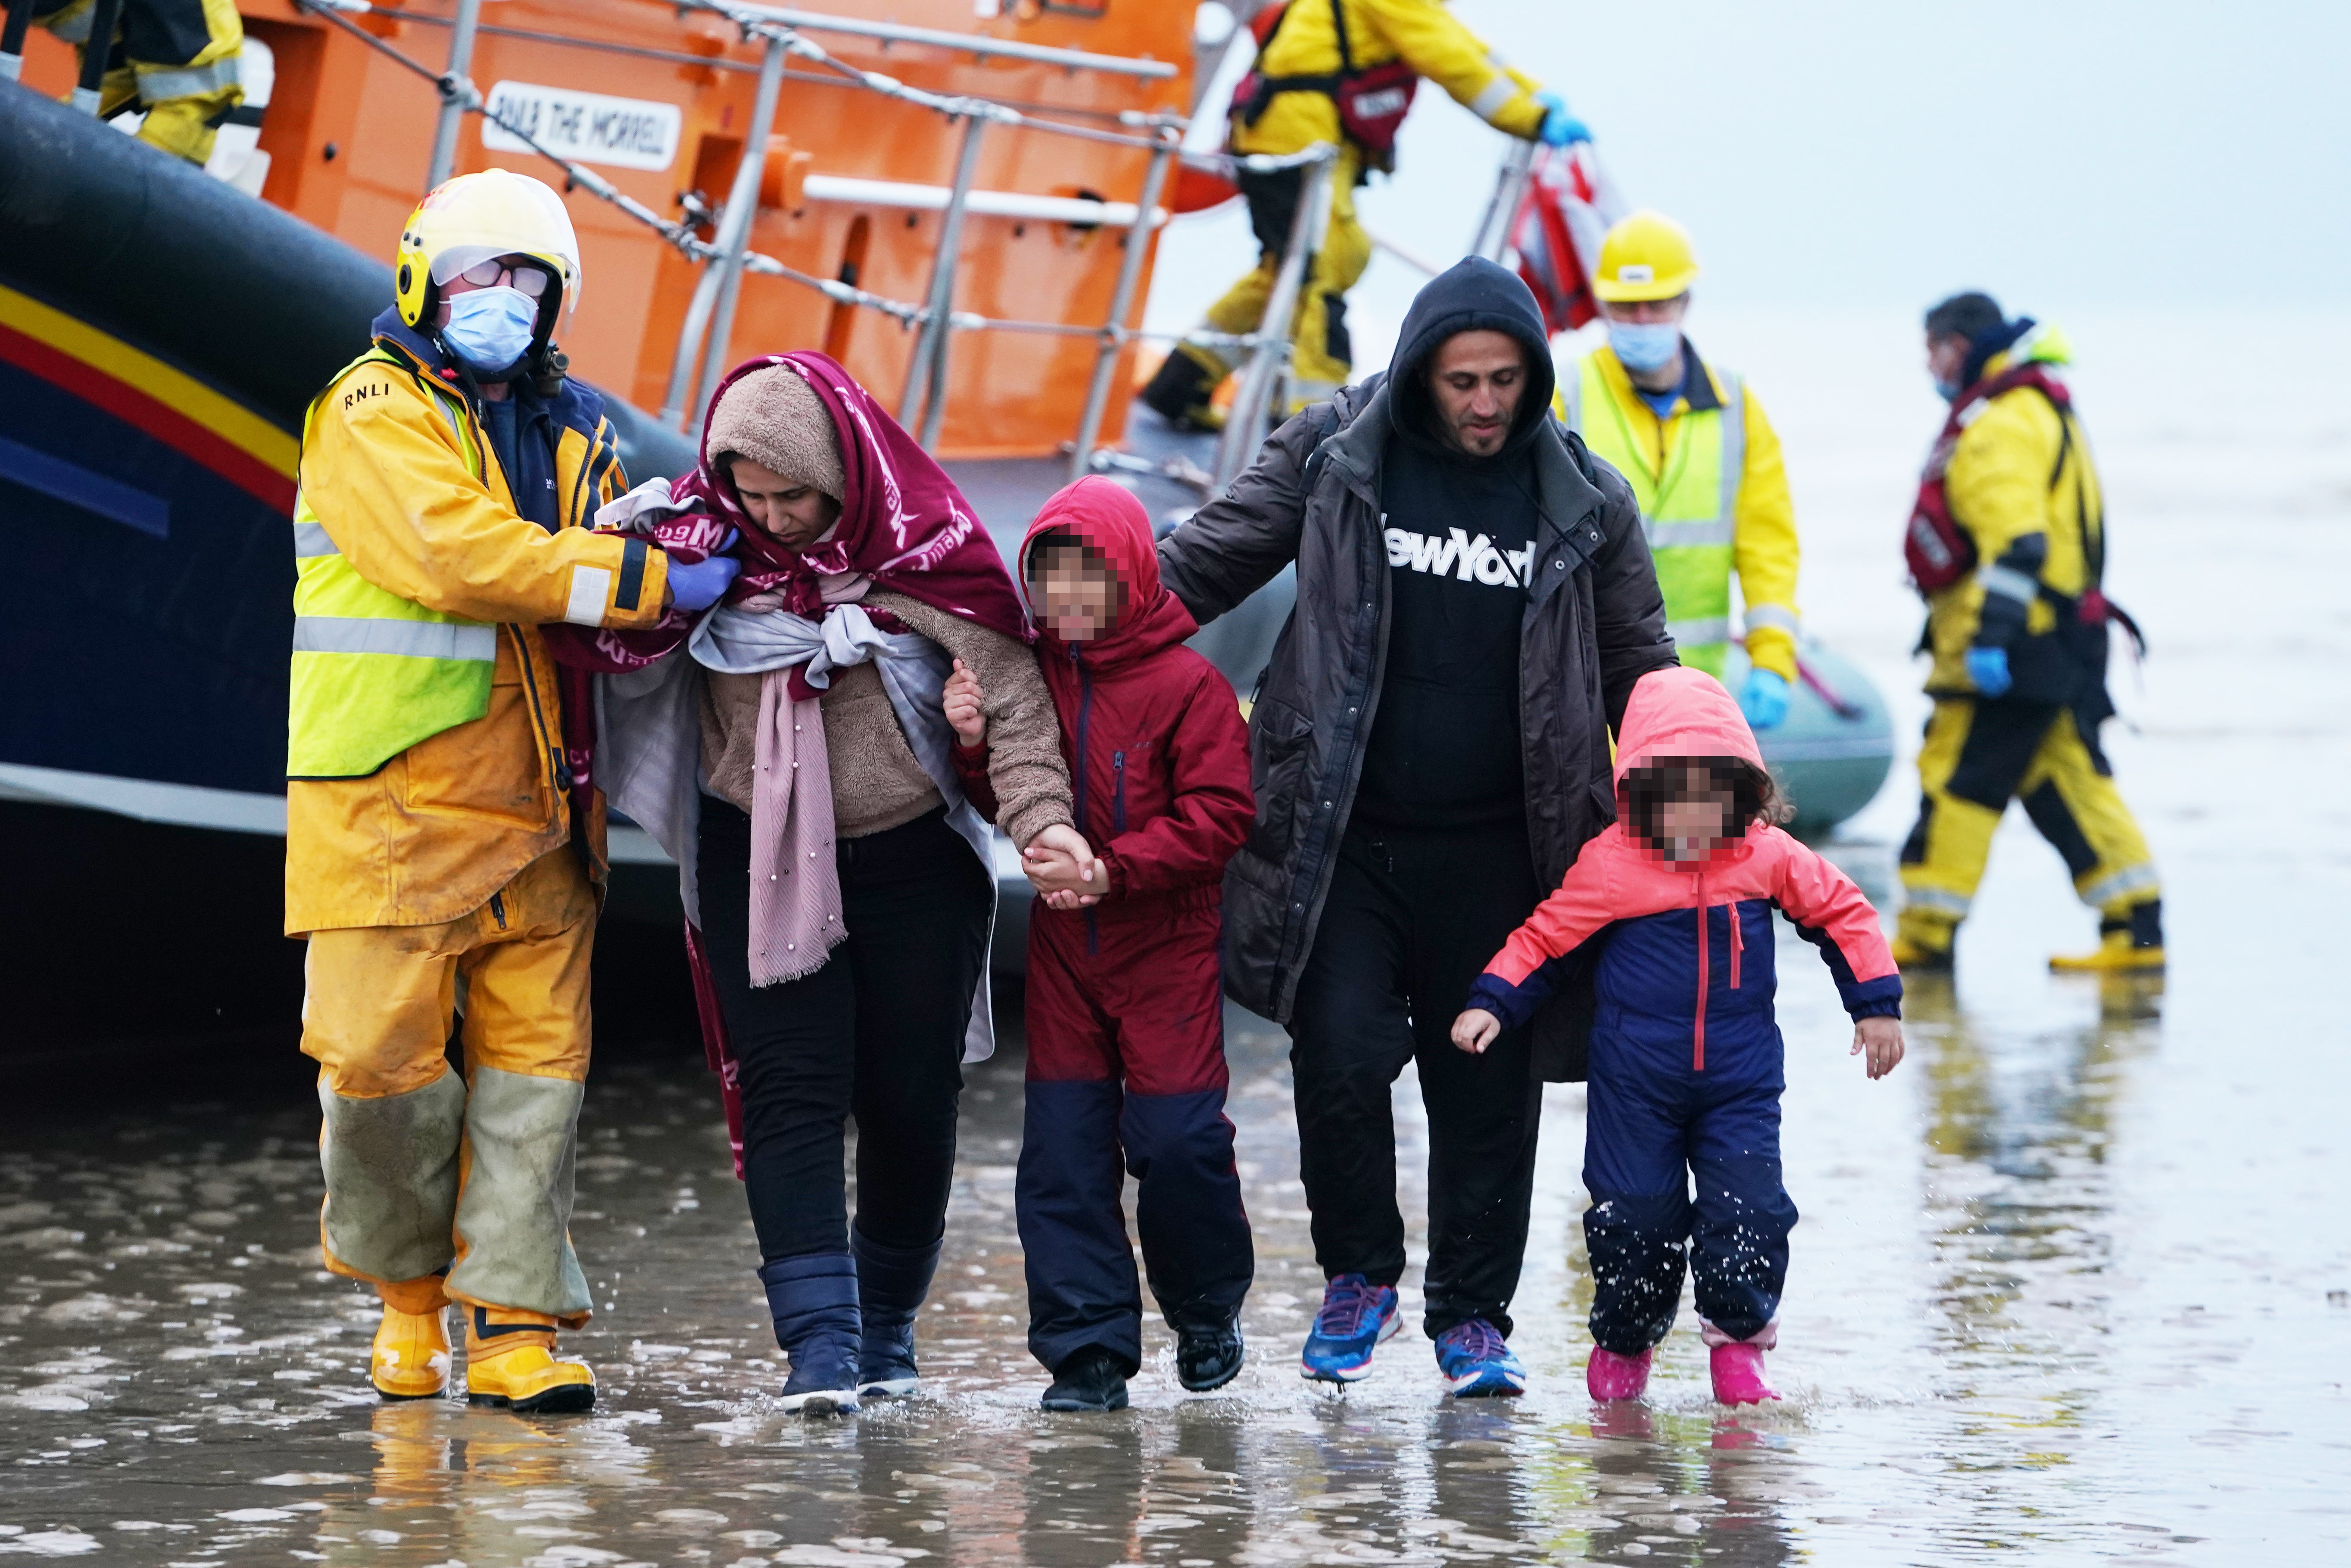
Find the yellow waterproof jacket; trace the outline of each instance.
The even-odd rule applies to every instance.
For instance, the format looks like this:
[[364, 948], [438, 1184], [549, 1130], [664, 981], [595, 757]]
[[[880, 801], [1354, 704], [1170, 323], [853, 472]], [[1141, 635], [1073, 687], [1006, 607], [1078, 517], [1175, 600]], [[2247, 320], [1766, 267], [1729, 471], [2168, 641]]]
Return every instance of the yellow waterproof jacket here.
[[[1949, 512], [1976, 545], [1979, 570], [1928, 597], [1928, 639], [1934, 659], [1927, 690], [1951, 696], [1974, 692], [1963, 659], [1977, 636], [1990, 577], [2021, 569], [2039, 586], [2072, 599], [2092, 584], [2092, 556], [2103, 512], [2100, 483], [2078, 424], [2033, 388], [2019, 386], [1984, 402], [1959, 437], [1945, 472]], [[2022, 362], [2064, 365], [2072, 357], [2063, 334], [2045, 328], [1987, 362], [1980, 378], [1988, 379]], [[2057, 628], [2057, 607], [2036, 595], [2025, 607], [2026, 636], [2044, 637]]]
[[[1745, 453], [1733, 512], [1732, 558], [1747, 615], [1745, 645], [1751, 664], [1796, 681], [1796, 589], [1800, 561], [1799, 538], [1781, 444], [1753, 389], [1740, 378]], [[1646, 467], [1648, 491], [1667, 472], [1690, 421], [1690, 400], [1684, 395], [1662, 422], [1637, 392], [1614, 352], [1604, 345], [1591, 354], [1635, 458]], [[1600, 410], [1569, 410], [1564, 402], [1569, 378], [1563, 378], [1554, 405], [1562, 419], [1580, 430], [1590, 429]], [[1723, 377], [1698, 358], [1685, 342], [1685, 352], [1703, 375], [1718, 409], [1728, 389]]]
[[[1343, 7], [1351, 55], [1358, 69], [1399, 59], [1499, 130], [1531, 140], [1540, 131], [1546, 111], [1534, 101], [1541, 84], [1505, 65], [1482, 40], [1452, 16], [1438, 0], [1334, 0]], [[1232, 144], [1238, 153], [1288, 154], [1320, 141], [1339, 143], [1342, 130], [1335, 101], [1324, 92], [1290, 91], [1277, 94], [1254, 126], [1235, 121]], [[1260, 74], [1275, 77], [1328, 75], [1342, 67], [1332, 0], [1290, 0], [1289, 10], [1256, 67]]]
[[[298, 463], [300, 492], [334, 547], [368, 584], [444, 615], [496, 624], [496, 658], [486, 712], [409, 746], [366, 776], [288, 780], [286, 932], [296, 936], [321, 929], [435, 924], [477, 910], [517, 872], [572, 837], [557, 677], [538, 625], [587, 616], [574, 594], [574, 566], [603, 570], [602, 625], [644, 627], [659, 618], [666, 595], [666, 556], [639, 545], [639, 573], [622, 572], [629, 540], [588, 531], [596, 509], [626, 490], [611, 429], [592, 392], [568, 389], [553, 472], [560, 526], [553, 534], [520, 514], [491, 444], [464, 399], [439, 398], [424, 379], [441, 368], [433, 348], [392, 319], [379, 319], [377, 343], [395, 362], [369, 356], [340, 373], [312, 405]], [[579, 826], [599, 883], [606, 870], [602, 796], [597, 795], [592, 821]]]

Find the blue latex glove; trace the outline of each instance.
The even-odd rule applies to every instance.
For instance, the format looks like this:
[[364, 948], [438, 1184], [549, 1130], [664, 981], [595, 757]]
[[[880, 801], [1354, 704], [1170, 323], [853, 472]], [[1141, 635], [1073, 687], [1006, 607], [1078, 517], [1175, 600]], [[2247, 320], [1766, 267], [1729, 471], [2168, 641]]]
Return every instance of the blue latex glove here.
[[2006, 694], [2013, 685], [2007, 649], [1994, 647], [1970, 647], [1965, 656], [1965, 668], [1981, 695], [1997, 699]]
[[697, 614], [716, 603], [741, 570], [742, 563], [734, 556], [716, 556], [699, 563], [682, 563], [672, 556], [668, 571], [668, 581], [674, 608]]
[[1755, 668], [1747, 677], [1740, 699], [1741, 711], [1752, 729], [1760, 732], [1774, 728], [1785, 719], [1792, 696], [1789, 682], [1775, 671]]
[[1555, 93], [1546, 91], [1536, 95], [1535, 102], [1546, 111], [1538, 134], [1539, 140], [1545, 145], [1557, 148], [1593, 140], [1592, 134], [1587, 126], [1569, 110], [1563, 100]]

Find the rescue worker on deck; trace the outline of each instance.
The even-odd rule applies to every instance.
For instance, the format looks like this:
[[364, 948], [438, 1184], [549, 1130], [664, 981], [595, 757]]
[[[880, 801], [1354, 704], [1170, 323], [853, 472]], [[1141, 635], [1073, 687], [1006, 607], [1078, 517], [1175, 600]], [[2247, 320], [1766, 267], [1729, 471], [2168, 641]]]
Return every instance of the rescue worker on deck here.
[[2101, 913], [2101, 945], [2088, 955], [2051, 959], [2057, 971], [2149, 972], [2164, 967], [2159, 880], [2143, 836], [2116, 786], [2097, 733], [2114, 710], [2105, 687], [2109, 618], [2130, 622], [2103, 598], [2103, 492], [2066, 388], [2054, 372], [2072, 358], [2064, 335], [2025, 317], [2009, 321], [1989, 296], [1968, 292], [1938, 303], [1925, 317], [1928, 369], [1953, 409], [1923, 479], [1907, 554], [1928, 607], [1923, 648], [1934, 656], [1927, 692], [1935, 701], [1919, 758], [1921, 814], [1899, 857], [1906, 899], [1893, 949], [1898, 964], [1911, 971], [1949, 969], [1956, 929], [1968, 913], [2008, 801], [2020, 798], [2031, 821], [2064, 859], [2080, 898]]
[[[1235, 154], [1291, 155], [1322, 142], [1339, 146], [1325, 234], [1310, 261], [1291, 323], [1291, 410], [1326, 400], [1352, 379], [1352, 352], [1343, 297], [1370, 263], [1371, 242], [1356, 217], [1353, 192], [1371, 169], [1394, 171], [1394, 136], [1423, 77], [1499, 130], [1556, 147], [1590, 140], [1590, 132], [1554, 93], [1507, 65], [1437, 0], [1278, 0], [1259, 14], [1259, 62], [1234, 94], [1230, 149]], [[1302, 169], [1270, 173], [1240, 172], [1238, 181], [1260, 251], [1259, 262], [1207, 311], [1204, 330], [1231, 336], [1258, 329], [1289, 239], [1303, 184]], [[1141, 393], [1144, 401], [1173, 424], [1207, 430], [1221, 428], [1210, 397], [1237, 364], [1235, 350], [1189, 339], [1174, 348]]]
[[[239, 74], [245, 30], [235, 0], [122, 0], [100, 87], [99, 116], [110, 120], [138, 107], [145, 110], [138, 139], [202, 167], [211, 156], [218, 129], [245, 99]], [[98, 0], [34, 0], [34, 22], [76, 48], [78, 61], [87, 54]]]
[[[559, 197], [537, 180], [496, 170], [451, 180], [424, 198], [402, 232], [394, 275], [398, 303], [374, 321], [372, 348], [332, 380], [306, 413], [294, 530], [297, 576], [289, 722], [287, 931], [308, 939], [302, 1050], [320, 1064], [323, 1252], [329, 1270], [374, 1283], [384, 1305], [371, 1375], [384, 1397], [431, 1397], [444, 1391], [451, 1365], [443, 1309], [454, 1299], [466, 1314], [470, 1398], [528, 1411], [580, 1410], [593, 1404], [593, 1374], [552, 1354], [557, 1329], [583, 1325], [592, 1303], [569, 1240], [575, 1128], [590, 1054], [589, 957], [606, 867], [602, 794], [569, 773], [562, 737], [562, 694], [538, 623], [642, 628], [675, 605], [705, 607], [726, 585], [731, 561], [679, 566], [641, 540], [587, 531], [595, 510], [627, 485], [598, 395], [566, 379], [550, 336], [580, 286], [577, 243]], [[454, 1032], [465, 1053], [463, 1078], [444, 1059]]]
[[1680, 328], [1699, 269], [1688, 232], [1659, 213], [1644, 210], [1620, 220], [1606, 233], [1592, 288], [1604, 315], [1608, 342], [1581, 358], [1574, 376], [1562, 379], [1557, 411], [1593, 452], [1618, 470], [1634, 489], [1680, 661], [1722, 680], [1730, 642], [1730, 582], [1735, 571], [1742, 597], [1748, 671], [1736, 696], [1751, 728], [1765, 732], [1784, 721], [1795, 680], [1799, 541], [1780, 443], [1752, 389], [1737, 374], [1703, 363]]

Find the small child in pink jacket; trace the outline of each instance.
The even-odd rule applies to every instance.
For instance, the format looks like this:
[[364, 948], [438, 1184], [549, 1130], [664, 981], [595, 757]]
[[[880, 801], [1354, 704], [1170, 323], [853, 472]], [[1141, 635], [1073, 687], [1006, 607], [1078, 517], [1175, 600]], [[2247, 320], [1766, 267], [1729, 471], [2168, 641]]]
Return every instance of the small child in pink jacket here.
[[1592, 1199], [1583, 1220], [1595, 1289], [1587, 1386], [1595, 1400], [1637, 1398], [1645, 1389], [1653, 1352], [1675, 1319], [1687, 1257], [1719, 1401], [1735, 1405], [1779, 1397], [1763, 1379], [1762, 1353], [1772, 1347], [1795, 1209], [1782, 1185], [1779, 1136], [1785, 1050], [1772, 1008], [1776, 986], [1771, 909], [1780, 909], [1827, 961], [1856, 1029], [1853, 1049], [1876, 1079], [1902, 1059], [1901, 981], [1871, 906], [1848, 877], [1775, 825], [1782, 803], [1739, 706], [1712, 676], [1679, 667], [1648, 673], [1635, 687], [1620, 737], [1617, 771], [1619, 821], [1588, 842], [1559, 888], [1511, 937], [1476, 982], [1452, 1033], [1461, 1050], [1481, 1053], [1503, 1028], [1527, 1021], [1573, 954], [1593, 961], [1598, 1009], [1591, 1042], [1583, 1179]]

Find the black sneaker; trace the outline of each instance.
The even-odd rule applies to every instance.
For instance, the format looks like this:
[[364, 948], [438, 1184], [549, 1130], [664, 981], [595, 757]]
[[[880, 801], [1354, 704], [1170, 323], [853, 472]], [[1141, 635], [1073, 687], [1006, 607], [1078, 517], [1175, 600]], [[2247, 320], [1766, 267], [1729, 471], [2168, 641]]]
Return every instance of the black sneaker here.
[[1087, 1346], [1077, 1351], [1056, 1370], [1055, 1379], [1041, 1399], [1041, 1408], [1050, 1411], [1114, 1411], [1128, 1407], [1127, 1376], [1123, 1362], [1111, 1351], [1099, 1346]]
[[1189, 1392], [1200, 1393], [1217, 1389], [1234, 1380], [1245, 1363], [1245, 1341], [1237, 1319], [1210, 1326], [1184, 1328], [1179, 1332], [1176, 1363], [1181, 1386]]

